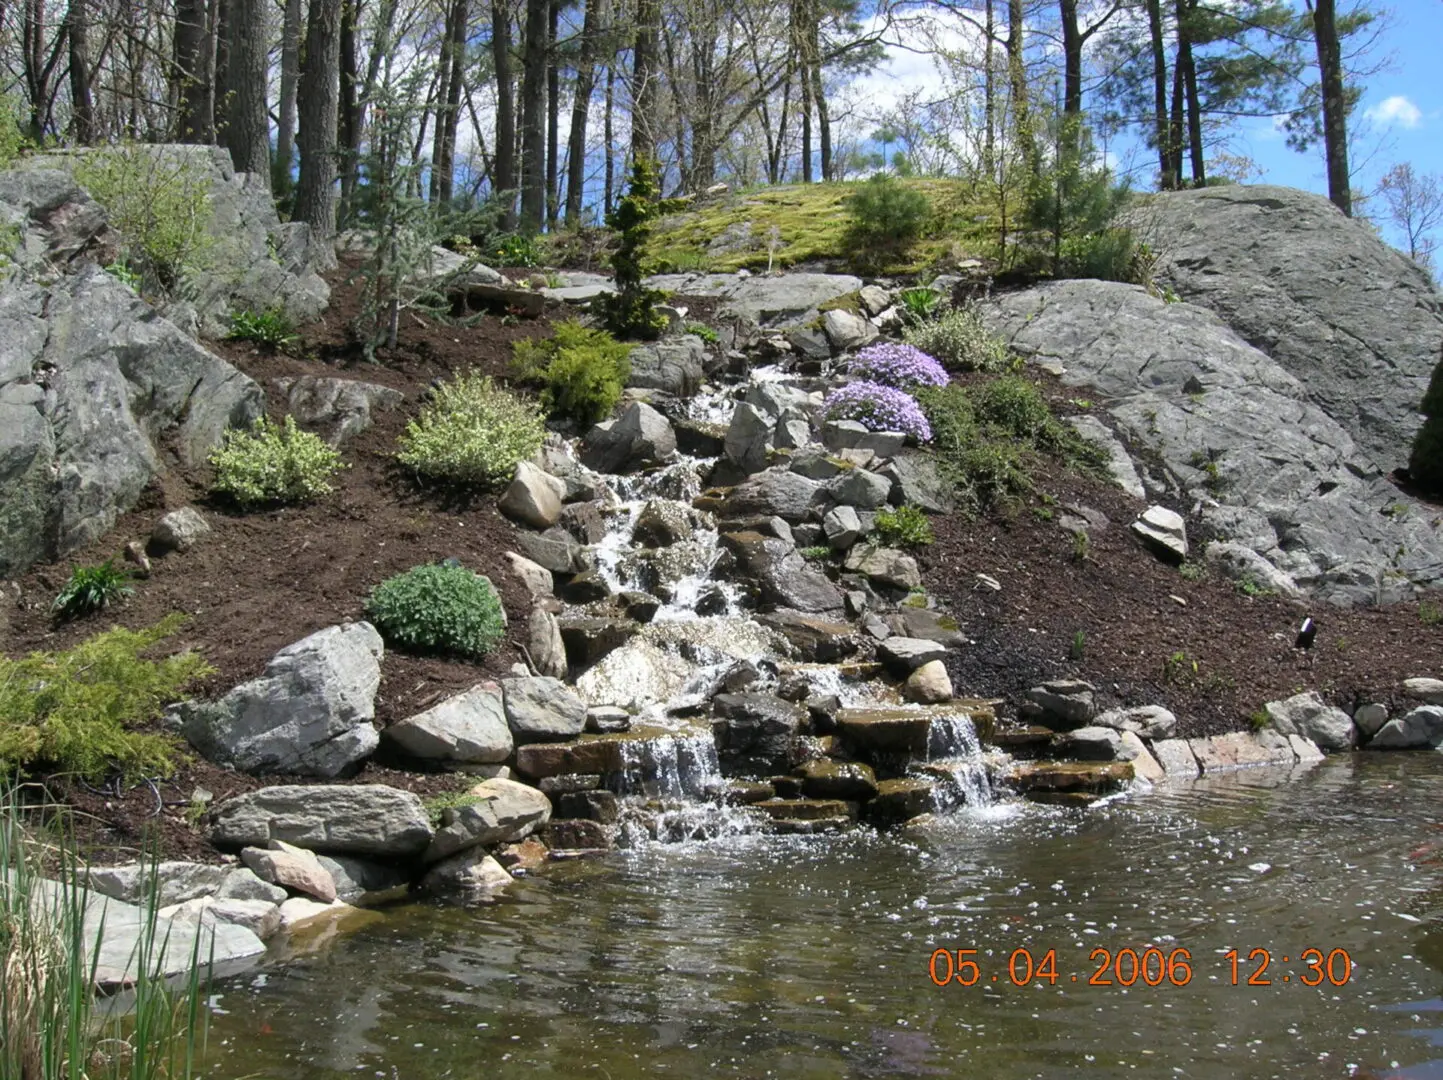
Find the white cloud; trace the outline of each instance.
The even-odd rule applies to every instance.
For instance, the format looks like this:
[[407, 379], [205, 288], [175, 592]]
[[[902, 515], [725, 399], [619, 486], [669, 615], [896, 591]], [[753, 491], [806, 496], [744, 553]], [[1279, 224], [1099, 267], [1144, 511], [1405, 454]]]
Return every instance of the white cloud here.
[[1367, 118], [1377, 123], [1386, 124], [1395, 123], [1404, 128], [1413, 129], [1420, 126], [1423, 118], [1421, 110], [1404, 95], [1394, 95], [1367, 109], [1365, 113]]

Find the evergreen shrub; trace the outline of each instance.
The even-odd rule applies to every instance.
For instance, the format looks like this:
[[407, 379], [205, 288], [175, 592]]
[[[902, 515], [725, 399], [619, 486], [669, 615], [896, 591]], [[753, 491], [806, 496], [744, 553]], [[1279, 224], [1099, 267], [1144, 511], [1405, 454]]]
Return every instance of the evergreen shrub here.
[[388, 643], [421, 653], [449, 653], [472, 658], [483, 656], [493, 650], [505, 635], [501, 602], [490, 580], [459, 565], [433, 564], [418, 566], [385, 580], [372, 591], [366, 605], [367, 616]]

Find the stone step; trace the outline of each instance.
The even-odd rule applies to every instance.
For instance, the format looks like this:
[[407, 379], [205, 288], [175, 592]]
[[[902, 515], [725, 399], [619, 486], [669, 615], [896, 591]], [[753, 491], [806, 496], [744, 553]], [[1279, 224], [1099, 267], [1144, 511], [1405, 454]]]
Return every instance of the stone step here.
[[879, 781], [877, 794], [864, 806], [864, 816], [868, 822], [880, 826], [899, 825], [933, 810], [935, 804], [934, 791], [936, 782], [920, 777], [905, 777]]
[[1134, 771], [1131, 762], [1078, 762], [1037, 761], [1016, 763], [1006, 774], [1004, 781], [1022, 793], [1030, 796], [1036, 793], [1079, 792], [1095, 794], [1104, 794], [1121, 789], [1133, 779]]
[[1035, 758], [1044, 752], [1054, 735], [1051, 729], [1038, 725], [1023, 725], [994, 729], [989, 740], [990, 744], [1018, 758]]
[[584, 734], [571, 741], [529, 744], [516, 749], [516, 768], [520, 775], [534, 782], [545, 778], [574, 774], [603, 774], [618, 773], [652, 757], [648, 747], [672, 739], [712, 738], [710, 725], [704, 723], [690, 725], [682, 730], [637, 725], [625, 732], [601, 734]]
[[966, 713], [971, 719], [980, 739], [987, 739], [993, 730], [995, 715], [992, 702], [978, 699], [958, 699], [947, 705], [920, 707], [861, 707], [840, 709], [836, 715], [836, 723], [843, 738], [860, 757], [872, 754], [903, 755], [919, 758], [926, 757], [933, 722]]
[[812, 821], [839, 818], [855, 821], [858, 815], [858, 804], [837, 799], [771, 799], [752, 804], [753, 809], [760, 810], [776, 821]]

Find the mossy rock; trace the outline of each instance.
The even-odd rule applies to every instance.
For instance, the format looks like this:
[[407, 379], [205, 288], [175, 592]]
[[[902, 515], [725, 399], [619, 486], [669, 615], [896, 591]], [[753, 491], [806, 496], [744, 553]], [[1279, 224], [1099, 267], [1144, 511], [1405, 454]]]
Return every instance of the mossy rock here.
[[[859, 290], [855, 290], [824, 302], [818, 308], [819, 315], [834, 310], [845, 311], [863, 318], [867, 317]], [[819, 330], [821, 320], [817, 319]]]

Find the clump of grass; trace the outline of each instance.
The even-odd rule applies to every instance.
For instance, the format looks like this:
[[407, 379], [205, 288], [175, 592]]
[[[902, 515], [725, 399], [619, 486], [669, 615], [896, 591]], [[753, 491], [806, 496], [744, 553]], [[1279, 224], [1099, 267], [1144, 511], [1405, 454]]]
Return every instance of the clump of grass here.
[[889, 547], [919, 548], [932, 544], [935, 538], [930, 521], [926, 514], [916, 506], [904, 505], [896, 508], [885, 508], [877, 512], [875, 519], [875, 528], [883, 543]]
[[1086, 635], [1085, 631], [1079, 629], [1074, 633], [1069, 651], [1069, 657], [1074, 662], [1081, 662], [1085, 658], [1086, 642]]
[[228, 340], [247, 341], [281, 352], [291, 352], [299, 340], [293, 322], [280, 304], [259, 311], [243, 310], [231, 313]]
[[485, 796], [471, 795], [468, 789], [439, 793], [423, 800], [423, 806], [426, 810], [433, 828], [439, 827], [446, 809], [460, 809], [478, 804], [485, 801]]
[[1090, 535], [1084, 530], [1078, 529], [1072, 533], [1072, 560], [1077, 563], [1082, 563], [1088, 560], [1091, 549]]
[[[63, 828], [40, 838], [24, 828], [26, 810], [12, 788], [0, 794], [0, 924], [0, 1076], [24, 1080], [187, 1080], [199, 1073], [198, 1050], [203, 1047], [208, 1020], [200, 969], [209, 956], [201, 950], [204, 935], [197, 932], [189, 960], [190, 975], [176, 988], [160, 977], [158, 965], [169, 943], [158, 927], [158, 887], [153, 868], [142, 911], [139, 941], [131, 960], [135, 982], [128, 987], [131, 1009], [96, 1009], [94, 929], [85, 926], [87, 872], [73, 836]], [[58, 873], [58, 881], [42, 878], [43, 865]], [[54, 819], [56, 806], [33, 807]]]
[[1418, 610], [1418, 617], [1423, 626], [1435, 626], [1443, 624], [1443, 606], [1427, 600], [1419, 601]]
[[61, 620], [69, 620], [104, 609], [132, 595], [135, 591], [128, 585], [129, 573], [117, 566], [113, 558], [100, 565], [77, 567], [70, 575], [64, 587], [52, 604], [52, 610]]
[[1206, 577], [1206, 566], [1202, 563], [1189, 560], [1182, 563], [1179, 569], [1180, 576], [1185, 580], [1191, 582], [1199, 581]]

